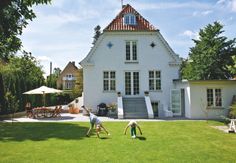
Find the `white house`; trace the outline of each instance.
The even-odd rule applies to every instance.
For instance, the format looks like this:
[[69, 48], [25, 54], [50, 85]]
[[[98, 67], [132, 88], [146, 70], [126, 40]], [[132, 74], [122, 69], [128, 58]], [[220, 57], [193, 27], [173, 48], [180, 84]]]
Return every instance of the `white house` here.
[[[86, 57], [79, 63], [83, 66], [84, 89], [84, 105], [96, 111], [97, 105], [103, 102], [107, 104], [112, 103], [118, 103], [119, 110], [118, 114], [120, 118], [142, 118], [153, 117], [153, 111], [151, 105], [153, 106], [155, 115], [164, 114], [163, 109], [169, 108], [170, 104], [170, 95], [173, 84], [173, 79], [179, 79], [179, 71], [180, 59], [171, 48], [158, 30], [145, 19], [132, 7], [129, 4], [124, 6], [120, 12], [110, 24], [106, 27], [94, 46]], [[149, 91], [149, 96], [145, 96], [144, 91]], [[117, 92], [120, 92], [121, 96], [118, 99]]]
[[[179, 77], [179, 68], [181, 61], [178, 56], [171, 48], [161, 34], [159, 30], [152, 25], [137, 12], [130, 4], [124, 6], [120, 12], [104, 30], [102, 34], [98, 39], [86, 57], [80, 63], [83, 68], [84, 90], [83, 102], [85, 106], [96, 112], [97, 106], [101, 103], [117, 103], [118, 107], [118, 118], [148, 118], [159, 117], [178, 116], [190, 118], [206, 118], [206, 113], [209, 118], [218, 118], [219, 114], [226, 115], [226, 108], [229, 106], [233, 96], [236, 92], [236, 81], [178, 81]], [[220, 106], [215, 106], [219, 104], [216, 97], [220, 96]]]

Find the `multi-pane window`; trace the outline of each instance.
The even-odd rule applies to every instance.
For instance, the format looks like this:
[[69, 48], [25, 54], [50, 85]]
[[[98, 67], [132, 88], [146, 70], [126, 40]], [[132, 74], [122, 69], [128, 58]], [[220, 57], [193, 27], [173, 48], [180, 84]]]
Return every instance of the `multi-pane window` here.
[[131, 72], [125, 72], [125, 89], [126, 95], [131, 95]]
[[149, 90], [153, 91], [157, 90], [161, 90], [161, 72], [159, 71], [149, 71]]
[[133, 93], [134, 95], [138, 95], [139, 93], [139, 72], [133, 72]]
[[135, 41], [126, 41], [126, 61], [137, 61], [137, 42]]
[[124, 17], [124, 24], [127, 25], [136, 25], [136, 16], [133, 14], [126, 14]]
[[116, 89], [116, 76], [115, 71], [104, 71], [103, 74], [103, 90], [106, 91], [115, 91]]
[[222, 105], [222, 96], [221, 89], [207, 89], [207, 106], [210, 107], [221, 107]]
[[125, 72], [125, 94], [128, 95], [138, 95], [140, 93], [139, 88], [139, 72], [133, 71], [135, 72]]

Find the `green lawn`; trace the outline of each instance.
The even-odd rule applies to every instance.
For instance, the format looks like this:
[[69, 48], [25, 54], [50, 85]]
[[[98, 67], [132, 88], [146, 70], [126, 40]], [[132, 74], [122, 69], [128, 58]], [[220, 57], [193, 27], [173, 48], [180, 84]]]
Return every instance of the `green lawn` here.
[[131, 139], [130, 134], [123, 135], [123, 129], [127, 123], [123, 122], [104, 122], [104, 125], [112, 135], [108, 136], [102, 132], [100, 140], [94, 134], [90, 137], [85, 137], [86, 132], [90, 124], [84, 122], [72, 123], [14, 123], [12, 126], [11, 123], [0, 123], [0, 162], [56, 162], [114, 162], [215, 162], [236, 162], [236, 134], [226, 134], [209, 126], [216, 125], [224, 125], [220, 123], [212, 121], [208, 123], [205, 121], [170, 121], [166, 122], [139, 122], [144, 134], [136, 139]]

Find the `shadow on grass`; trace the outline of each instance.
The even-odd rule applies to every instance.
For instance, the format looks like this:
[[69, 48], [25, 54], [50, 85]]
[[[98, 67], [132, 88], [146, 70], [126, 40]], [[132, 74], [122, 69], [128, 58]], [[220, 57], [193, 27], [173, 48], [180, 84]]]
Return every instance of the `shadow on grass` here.
[[0, 141], [6, 142], [13, 141], [26, 141], [24, 140], [41, 141], [51, 139], [51, 138], [69, 140], [77, 140], [85, 138], [88, 127], [82, 126], [78, 124], [74, 123], [51, 123], [44, 122], [42, 123], [14, 123], [12, 126], [11, 123], [0, 123]]
[[100, 139], [105, 140], [110, 139], [110, 137], [100, 137]]
[[146, 137], [141, 136], [137, 136], [136, 138], [142, 141], [145, 141], [146, 139]]

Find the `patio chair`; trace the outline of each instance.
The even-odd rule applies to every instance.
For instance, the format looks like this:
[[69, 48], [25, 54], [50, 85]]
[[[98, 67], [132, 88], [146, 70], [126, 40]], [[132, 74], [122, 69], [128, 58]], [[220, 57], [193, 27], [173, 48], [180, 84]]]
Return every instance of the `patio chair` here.
[[61, 117], [62, 106], [58, 106], [60, 107], [56, 106], [56, 108], [54, 110], [52, 117]]
[[28, 101], [25, 107], [26, 112], [26, 116], [29, 118], [33, 118], [34, 117], [33, 110], [32, 109], [34, 108], [32, 108], [30, 103]]

